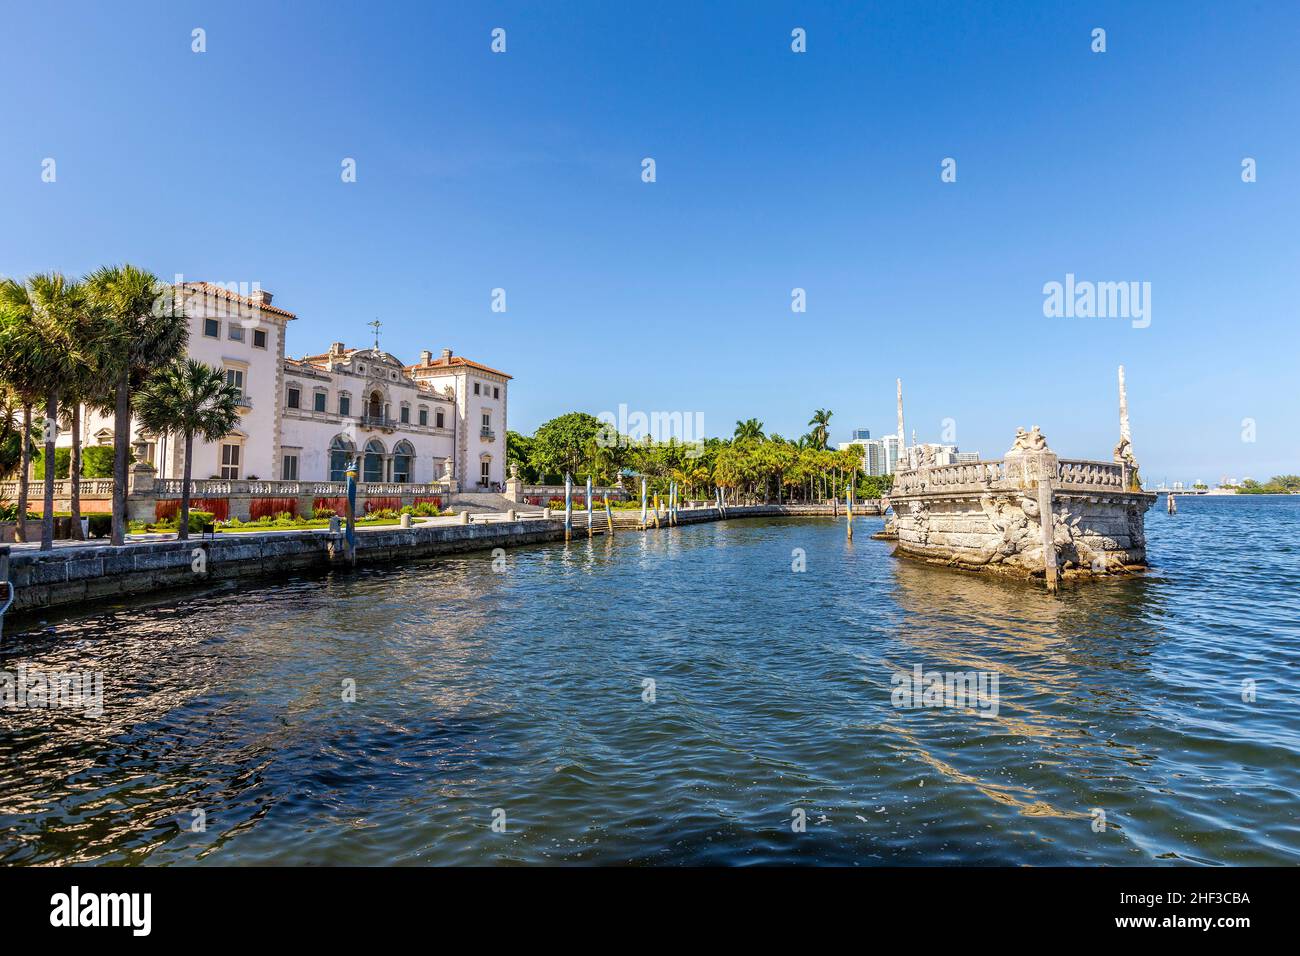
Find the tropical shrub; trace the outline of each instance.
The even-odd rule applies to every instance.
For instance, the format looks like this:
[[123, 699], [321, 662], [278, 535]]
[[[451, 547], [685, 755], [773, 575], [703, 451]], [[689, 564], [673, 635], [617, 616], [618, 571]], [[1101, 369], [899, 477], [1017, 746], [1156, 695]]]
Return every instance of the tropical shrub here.
[[[71, 448], [55, 448], [55, 478], [59, 480], [68, 479], [70, 467]], [[34, 478], [43, 480], [45, 476], [45, 465], [43, 452], [39, 451], [33, 455]]]
[[113, 448], [109, 446], [88, 446], [82, 448], [82, 477], [87, 478], [111, 478], [113, 474]]

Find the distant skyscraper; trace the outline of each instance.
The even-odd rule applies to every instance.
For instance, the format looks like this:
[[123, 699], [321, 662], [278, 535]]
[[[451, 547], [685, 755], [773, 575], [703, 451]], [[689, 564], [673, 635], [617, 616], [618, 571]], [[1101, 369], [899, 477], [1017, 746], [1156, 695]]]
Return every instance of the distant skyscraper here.
[[851, 442], [868, 441], [871, 439], [871, 434], [869, 429], [863, 428], [854, 429], [852, 433]]
[[888, 435], [881, 439], [884, 450], [885, 469], [884, 474], [893, 474], [897, 471], [901, 453], [899, 435]]

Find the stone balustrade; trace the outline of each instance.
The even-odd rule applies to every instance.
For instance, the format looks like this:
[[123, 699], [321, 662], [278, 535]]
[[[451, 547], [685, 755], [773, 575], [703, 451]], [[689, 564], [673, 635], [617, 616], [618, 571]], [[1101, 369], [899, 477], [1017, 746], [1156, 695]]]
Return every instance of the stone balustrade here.
[[[111, 499], [113, 484], [112, 479], [94, 479], [82, 478], [80, 485], [80, 495], [83, 500]], [[0, 501], [11, 503], [16, 501], [18, 496], [18, 481], [0, 481]], [[71, 481], [66, 478], [54, 481], [54, 495], [56, 500], [67, 500], [71, 493]], [[29, 500], [39, 503], [44, 493], [44, 479], [32, 479], [29, 483]]]
[[1088, 460], [1057, 459], [1048, 452], [1047, 456], [1025, 455], [1007, 459], [947, 465], [933, 465], [900, 472], [895, 477], [891, 497], [938, 493], [981, 493], [987, 491], [1015, 490], [1035, 486], [1044, 472], [1050, 477], [1054, 487], [1076, 491], [1110, 492], [1128, 489], [1128, 468], [1123, 463]]

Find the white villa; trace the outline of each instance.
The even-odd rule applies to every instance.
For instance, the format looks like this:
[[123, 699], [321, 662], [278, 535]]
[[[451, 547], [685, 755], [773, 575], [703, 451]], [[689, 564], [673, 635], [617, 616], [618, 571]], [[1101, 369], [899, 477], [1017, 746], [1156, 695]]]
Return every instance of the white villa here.
[[[336, 341], [326, 353], [294, 359], [285, 355], [285, 330], [297, 316], [272, 304], [272, 294], [259, 289], [246, 296], [206, 282], [186, 282], [179, 285], [190, 327], [188, 356], [224, 370], [228, 380], [243, 392], [241, 421], [235, 430], [214, 444], [195, 440], [191, 477], [283, 481], [340, 481], [348, 460], [361, 453], [363, 482], [428, 483], [453, 477], [462, 490], [489, 490], [505, 482], [507, 389], [512, 376], [444, 350], [436, 360], [428, 350], [410, 367], [378, 348], [350, 349]], [[135, 458], [153, 465], [159, 479], [182, 477], [183, 441], [147, 433], [132, 423]], [[82, 441], [88, 445], [113, 443], [113, 417], [92, 413], [84, 416]]]

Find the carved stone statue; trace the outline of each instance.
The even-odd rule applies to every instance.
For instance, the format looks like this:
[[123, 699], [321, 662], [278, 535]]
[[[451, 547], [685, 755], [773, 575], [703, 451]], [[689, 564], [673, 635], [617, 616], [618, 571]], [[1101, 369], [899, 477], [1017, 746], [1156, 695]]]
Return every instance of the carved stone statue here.
[[1023, 427], [1018, 427], [1012, 448], [1007, 452], [1007, 456], [1016, 455], [1024, 452], [1037, 451], [1045, 451], [1049, 446], [1038, 425], [1034, 425], [1028, 433]]
[[510, 461], [510, 476], [511, 480], [518, 480], [519, 476], [519, 469], [518, 462], [514, 461]]
[[1113, 460], [1118, 463], [1126, 463], [1135, 468], [1137, 464], [1132, 448], [1130, 440], [1125, 437], [1121, 437], [1114, 450], [1113, 456]]

